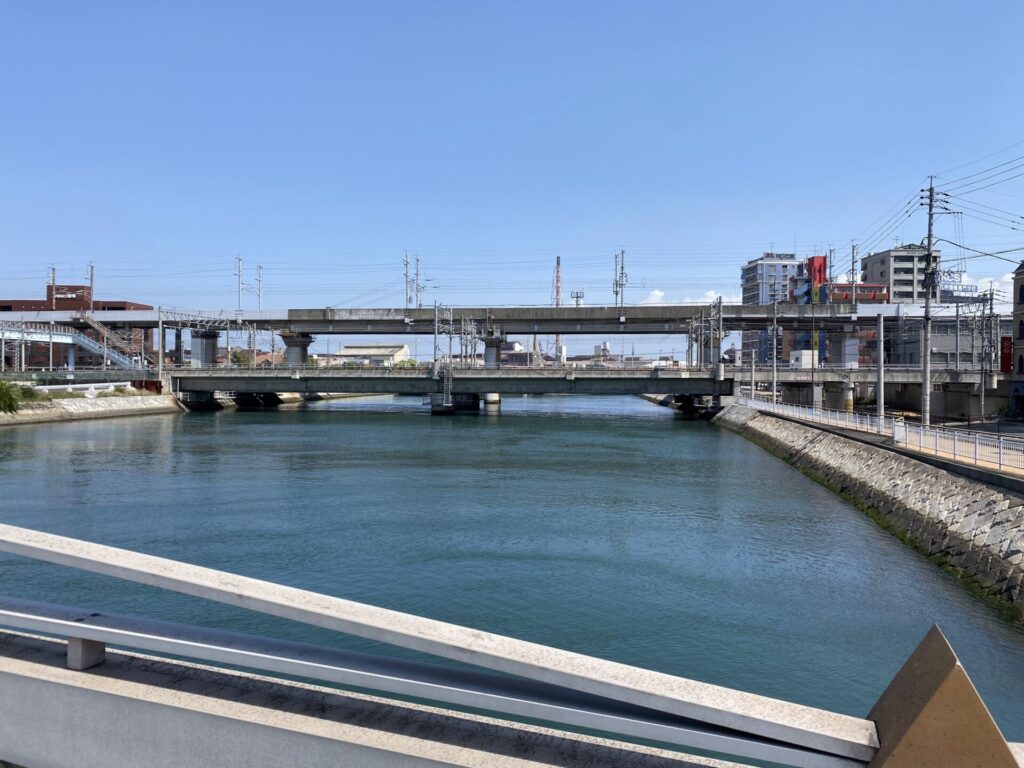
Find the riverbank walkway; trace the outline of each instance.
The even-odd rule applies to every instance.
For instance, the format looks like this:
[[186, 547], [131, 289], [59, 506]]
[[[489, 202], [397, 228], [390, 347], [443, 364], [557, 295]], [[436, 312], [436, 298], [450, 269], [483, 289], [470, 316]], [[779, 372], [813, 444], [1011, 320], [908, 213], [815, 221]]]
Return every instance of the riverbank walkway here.
[[735, 399], [737, 403], [763, 412], [796, 420], [880, 437], [877, 444], [884, 445], [887, 441], [906, 452], [916, 453], [983, 470], [1012, 476], [1024, 480], [1024, 439], [939, 427], [931, 427], [905, 421], [897, 417], [879, 417], [869, 414], [808, 407], [743, 397]]

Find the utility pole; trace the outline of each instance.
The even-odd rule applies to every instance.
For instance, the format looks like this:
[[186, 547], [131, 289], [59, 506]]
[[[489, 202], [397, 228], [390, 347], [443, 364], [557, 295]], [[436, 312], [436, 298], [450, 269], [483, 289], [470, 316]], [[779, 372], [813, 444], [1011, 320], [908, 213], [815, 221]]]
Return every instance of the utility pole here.
[[815, 312], [815, 306], [814, 297], [812, 294], [811, 301], [811, 350], [812, 354], [811, 359], [811, 399], [812, 415], [817, 406], [817, 402], [815, 384], [815, 370], [818, 364], [817, 339], [816, 339], [814, 318]]
[[750, 361], [750, 378], [751, 400], [756, 400], [755, 362], [757, 351], [756, 347], [750, 350], [751, 354]]
[[411, 292], [412, 294], [412, 288], [410, 280], [409, 260], [407, 252], [406, 252], [403, 259], [404, 277], [404, 308], [407, 315], [412, 302]]
[[960, 305], [958, 301], [955, 306], [955, 316], [956, 320], [955, 327], [955, 369], [960, 371], [960, 331], [961, 327], [960, 318]]
[[585, 292], [582, 290], [573, 290], [570, 294], [571, 297], [575, 302], [576, 309], [581, 306], [581, 302], [585, 295]]
[[[561, 257], [557, 256], [554, 276], [553, 293], [553, 303], [556, 308], [561, 307], [562, 291]], [[563, 362], [561, 354], [562, 338], [561, 334], [555, 334], [555, 356], [558, 360], [560, 364]]]
[[51, 311], [56, 311], [56, 268], [52, 264], [49, 269], [50, 273], [50, 282], [51, 304]]
[[625, 299], [625, 288], [628, 283], [628, 277], [625, 271], [625, 259], [624, 250], [621, 250], [615, 254], [615, 270], [613, 282], [613, 292], [615, 299], [615, 306], [624, 307]]
[[773, 288], [773, 306], [772, 329], [772, 396], [771, 400], [774, 405], [777, 401], [777, 335], [777, 309], [778, 299]]
[[242, 292], [243, 270], [243, 261], [241, 256], [236, 256], [236, 269], [235, 274], [237, 281], [237, 312], [236, 321], [241, 314], [242, 304]]
[[883, 431], [882, 422], [885, 416], [885, 377], [884, 368], [885, 364], [884, 343], [884, 316], [878, 313], [877, 318], [877, 369], [876, 392], [876, 410], [879, 421], [879, 433]]
[[718, 329], [718, 356], [714, 363], [716, 367], [721, 362], [722, 356], [722, 348], [724, 341], [724, 302], [723, 297], [719, 296], [718, 299]]
[[89, 308], [91, 314], [94, 310], [94, 265], [90, 260], [89, 265], [89, 274], [88, 276], [90, 292], [90, 304]]
[[158, 348], [157, 352], [158, 356], [157, 366], [158, 370], [158, 380], [162, 382], [164, 359], [165, 354], [164, 350], [165, 340], [165, 336], [162, 311], [162, 307], [158, 306], [157, 310], [158, 318]]
[[418, 256], [415, 259], [415, 268], [413, 292], [413, 296], [415, 307], [418, 309], [422, 308], [422, 302], [421, 297], [424, 290], [424, 286], [421, 280], [421, 262]]
[[263, 286], [263, 270], [262, 265], [257, 265], [257, 275], [256, 279], [257, 291], [258, 309], [262, 310]]
[[857, 295], [858, 271], [856, 266], [857, 252], [857, 247], [856, 243], [851, 242], [851, 303], [855, 308], [857, 304]]
[[927, 229], [925, 281], [925, 304], [922, 358], [923, 367], [922, 374], [921, 420], [922, 426], [929, 426], [931, 415], [931, 316], [932, 294], [935, 283], [935, 271], [933, 261], [933, 230], [935, 199], [934, 176], [930, 176], [929, 181], [929, 186], [927, 190]]

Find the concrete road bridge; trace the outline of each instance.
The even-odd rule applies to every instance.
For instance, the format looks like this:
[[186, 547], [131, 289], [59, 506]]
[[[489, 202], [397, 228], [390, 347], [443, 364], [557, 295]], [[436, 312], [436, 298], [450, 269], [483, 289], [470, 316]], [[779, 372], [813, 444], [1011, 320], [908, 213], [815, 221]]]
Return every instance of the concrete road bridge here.
[[[556, 394], [609, 395], [673, 395], [683, 402], [688, 398], [710, 398], [712, 403], [750, 390], [751, 376], [758, 391], [769, 390], [774, 379], [784, 402], [851, 409], [854, 402], [868, 402], [876, 398], [878, 372], [875, 367], [843, 368], [754, 368], [721, 365], [700, 369], [672, 368], [588, 368], [560, 366], [487, 368], [476, 366], [421, 365], [416, 367], [319, 367], [302, 365], [266, 368], [212, 367], [166, 367], [133, 370], [128, 377], [134, 381], [162, 381], [163, 386], [191, 403], [213, 403], [215, 393], [230, 393], [230, 397], [253, 395], [258, 399], [251, 404], [273, 404], [273, 400], [263, 396], [280, 393], [345, 393], [419, 395], [459, 400], [463, 409], [478, 407], [480, 399], [497, 406], [502, 396]], [[950, 418], [978, 416], [982, 382], [992, 402], [1005, 397], [1010, 383], [1006, 375], [970, 370], [935, 368], [931, 375], [936, 413]], [[923, 376], [922, 368], [885, 366], [885, 398], [891, 406], [912, 410], [919, 400]], [[84, 384], [126, 379], [125, 370], [77, 370], [6, 372], [5, 378], [34, 381], [40, 384]]]

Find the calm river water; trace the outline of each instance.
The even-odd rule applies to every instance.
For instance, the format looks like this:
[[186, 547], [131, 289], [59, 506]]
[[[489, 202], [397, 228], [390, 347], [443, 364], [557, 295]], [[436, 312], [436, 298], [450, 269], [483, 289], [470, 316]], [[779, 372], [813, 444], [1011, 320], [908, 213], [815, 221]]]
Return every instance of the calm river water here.
[[[325, 402], [301, 410], [143, 417], [0, 430], [0, 517], [2, 521], [242, 573], [698, 679], [863, 716], [933, 622], [947, 634], [1008, 738], [1024, 741], [1024, 632], [840, 499], [742, 438], [712, 426], [674, 420], [671, 412], [634, 398], [506, 398], [501, 416], [430, 417], [415, 398], [386, 398]], [[337, 644], [337, 636], [288, 622], [20, 558], [1, 556], [0, 583], [7, 594]]]

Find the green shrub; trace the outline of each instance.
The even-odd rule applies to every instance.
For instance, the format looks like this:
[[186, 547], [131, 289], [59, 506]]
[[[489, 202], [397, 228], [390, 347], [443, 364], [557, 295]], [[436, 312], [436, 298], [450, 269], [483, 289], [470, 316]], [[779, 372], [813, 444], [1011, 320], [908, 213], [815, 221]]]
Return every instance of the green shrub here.
[[0, 381], [0, 413], [14, 413], [18, 410], [21, 397], [21, 388], [6, 381]]

